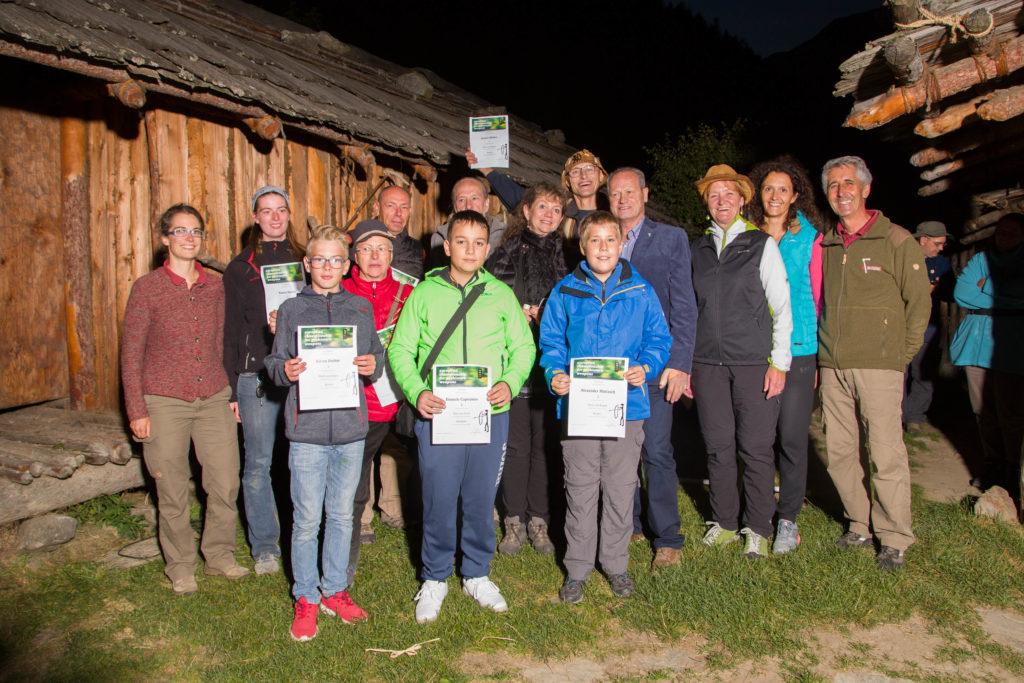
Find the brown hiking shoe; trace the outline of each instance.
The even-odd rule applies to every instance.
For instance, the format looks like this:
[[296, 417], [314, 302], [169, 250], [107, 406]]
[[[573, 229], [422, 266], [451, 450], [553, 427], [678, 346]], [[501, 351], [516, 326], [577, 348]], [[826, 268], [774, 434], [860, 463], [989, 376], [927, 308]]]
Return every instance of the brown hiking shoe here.
[[519, 517], [505, 517], [505, 533], [503, 539], [498, 545], [498, 551], [503, 554], [516, 554], [521, 550], [522, 546], [527, 540], [527, 531], [519, 519]]
[[655, 555], [650, 568], [657, 569], [672, 566], [680, 565], [681, 561], [681, 550], [667, 547], [656, 548]]
[[554, 546], [549, 537], [548, 532], [548, 525], [544, 519], [537, 517], [533, 517], [527, 525], [528, 537], [536, 552], [543, 555], [554, 553]]

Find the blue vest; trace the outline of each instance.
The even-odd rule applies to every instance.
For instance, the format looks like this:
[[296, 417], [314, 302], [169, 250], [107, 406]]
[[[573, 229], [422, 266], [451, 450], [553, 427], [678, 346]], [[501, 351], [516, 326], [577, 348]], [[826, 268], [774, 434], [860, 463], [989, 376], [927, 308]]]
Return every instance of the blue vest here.
[[811, 288], [810, 267], [813, 244], [819, 234], [800, 212], [797, 213], [801, 228], [799, 233], [793, 234], [787, 230], [778, 245], [785, 267], [790, 289], [790, 300], [793, 322], [793, 329], [791, 339], [791, 352], [793, 357], [817, 354], [817, 335], [818, 321]]

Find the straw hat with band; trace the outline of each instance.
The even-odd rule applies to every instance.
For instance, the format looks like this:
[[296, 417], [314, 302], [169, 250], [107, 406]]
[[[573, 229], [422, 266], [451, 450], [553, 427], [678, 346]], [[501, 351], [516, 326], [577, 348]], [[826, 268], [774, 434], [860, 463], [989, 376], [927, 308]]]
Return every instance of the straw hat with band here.
[[744, 198], [745, 202], [749, 203], [753, 198], [755, 191], [752, 181], [746, 176], [738, 173], [730, 166], [726, 164], [719, 164], [709, 168], [704, 177], [694, 182], [701, 197], [706, 200], [707, 191], [711, 184], [718, 181], [731, 181], [737, 183], [740, 193]]

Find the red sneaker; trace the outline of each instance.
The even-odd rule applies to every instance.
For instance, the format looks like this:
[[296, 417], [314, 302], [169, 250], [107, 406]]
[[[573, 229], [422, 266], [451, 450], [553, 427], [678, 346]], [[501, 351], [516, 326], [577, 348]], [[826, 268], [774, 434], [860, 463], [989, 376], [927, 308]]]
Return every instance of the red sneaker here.
[[305, 642], [311, 640], [317, 636], [317, 618], [318, 604], [308, 604], [306, 598], [302, 597], [295, 605], [295, 615], [290, 633], [292, 639], [298, 642]]
[[332, 616], [336, 616], [346, 623], [352, 623], [364, 621], [368, 619], [368, 613], [356, 605], [355, 605], [346, 591], [342, 591], [330, 596], [324, 596], [320, 605], [320, 610], [326, 614]]

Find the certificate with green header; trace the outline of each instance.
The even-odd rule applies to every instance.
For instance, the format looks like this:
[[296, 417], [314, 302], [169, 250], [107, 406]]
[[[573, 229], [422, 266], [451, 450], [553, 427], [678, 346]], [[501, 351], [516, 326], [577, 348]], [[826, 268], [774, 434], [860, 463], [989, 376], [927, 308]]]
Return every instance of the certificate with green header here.
[[490, 443], [490, 428], [491, 406], [487, 398], [491, 385], [490, 366], [452, 364], [448, 365], [433, 365], [433, 393], [446, 402], [444, 410], [434, 415], [432, 422], [432, 444], [475, 444]]
[[381, 406], [387, 406], [398, 402], [401, 392], [391, 370], [386, 354], [395, 330], [395, 324], [378, 330], [376, 330], [382, 345], [385, 349], [385, 355], [384, 370], [381, 375], [372, 385]]
[[628, 366], [628, 358], [593, 357], [589, 358], [573, 358], [570, 362], [570, 386], [568, 398], [567, 432], [569, 436], [604, 438], [621, 438], [625, 436], [626, 409], [628, 385], [625, 376]]
[[470, 168], [509, 168], [509, 119], [507, 115], [469, 117], [469, 139], [471, 151], [477, 158], [477, 163]]
[[420, 281], [419, 279], [392, 267], [392, 277], [401, 284], [406, 284], [412, 287], [416, 287]]
[[271, 311], [277, 310], [284, 301], [297, 295], [305, 287], [305, 276], [301, 262], [295, 262], [282, 264], [266, 265], [259, 267], [264, 290], [268, 324]]
[[324, 325], [320, 326], [299, 326], [297, 330], [298, 344], [298, 356], [306, 365], [306, 370], [299, 375], [298, 385], [299, 411], [356, 408], [360, 405], [359, 394], [362, 390], [356, 367], [353, 363], [356, 355], [356, 327], [349, 325]]

